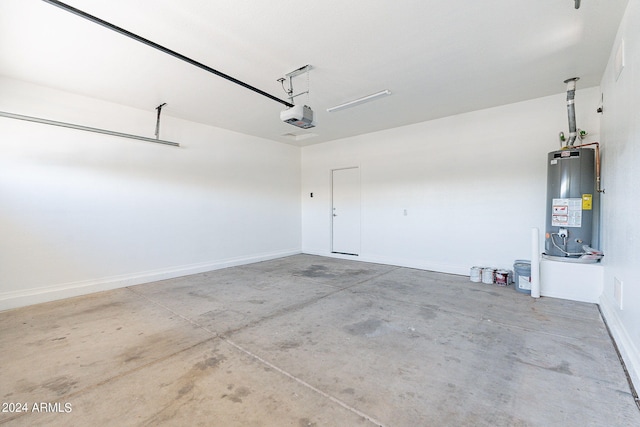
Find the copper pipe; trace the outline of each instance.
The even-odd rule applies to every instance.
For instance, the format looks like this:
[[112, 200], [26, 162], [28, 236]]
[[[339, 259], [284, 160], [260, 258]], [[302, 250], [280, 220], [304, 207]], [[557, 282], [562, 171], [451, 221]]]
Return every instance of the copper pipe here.
[[599, 193], [604, 193], [605, 191], [601, 189], [600, 166], [600, 159], [599, 142], [591, 142], [593, 143], [588, 143], [570, 147], [571, 148], [579, 148], [588, 146], [595, 145], [596, 167], [596, 191]]

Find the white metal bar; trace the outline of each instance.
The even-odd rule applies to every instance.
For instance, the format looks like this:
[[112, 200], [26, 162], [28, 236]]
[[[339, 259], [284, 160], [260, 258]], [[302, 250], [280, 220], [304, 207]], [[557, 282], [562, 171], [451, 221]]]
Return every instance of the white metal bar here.
[[0, 111], [0, 117], [4, 117], [44, 124], [68, 128], [102, 134], [143, 141], [179, 147], [179, 143], [153, 138], [130, 134], [108, 130], [80, 125], [52, 120], [30, 116], [23, 115]]
[[344, 103], [333, 107], [327, 108], [326, 112], [332, 112], [339, 111], [344, 109], [349, 108], [368, 102], [375, 100], [379, 98], [391, 95], [391, 90], [384, 90], [361, 98], [350, 101]]
[[293, 71], [286, 74], [285, 73], [285, 77], [290, 78], [295, 77], [304, 73], [308, 72], [313, 68], [312, 66], [308, 64]]

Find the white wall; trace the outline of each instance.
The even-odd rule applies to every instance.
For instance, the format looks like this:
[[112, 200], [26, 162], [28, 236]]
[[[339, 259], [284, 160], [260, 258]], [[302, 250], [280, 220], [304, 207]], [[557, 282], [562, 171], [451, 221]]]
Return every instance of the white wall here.
[[[636, 386], [640, 388], [640, 219], [640, 88], [640, 0], [630, 0], [615, 41], [609, 62], [601, 83], [604, 99], [604, 110], [602, 122], [603, 186], [605, 190], [602, 200], [604, 265], [604, 290], [600, 305], [622, 351]], [[625, 64], [621, 74], [616, 81], [615, 58], [622, 39], [624, 40]], [[616, 296], [614, 284], [616, 279], [622, 283], [622, 308]]]
[[[302, 244], [303, 252], [330, 255], [331, 229], [330, 169], [358, 165], [361, 169], [361, 200], [362, 206], [361, 251], [358, 259], [467, 275], [472, 265], [512, 266], [515, 259], [530, 259], [530, 229], [537, 226], [543, 232], [545, 224], [546, 164], [547, 153], [559, 148], [558, 132], [568, 130], [565, 85], [560, 81], [558, 95], [541, 98], [303, 148], [302, 153]], [[600, 97], [599, 87], [578, 90], [576, 97], [577, 121], [579, 127], [590, 132], [587, 142], [598, 140], [599, 118], [596, 110]]]
[[[180, 142], [182, 146], [178, 148], [9, 119], [0, 117], [0, 309], [35, 303], [95, 291], [171, 277], [300, 252], [300, 148], [172, 118], [169, 105], [163, 112], [161, 138]], [[0, 110], [154, 137], [156, 110], [143, 111], [3, 78], [0, 82]]]

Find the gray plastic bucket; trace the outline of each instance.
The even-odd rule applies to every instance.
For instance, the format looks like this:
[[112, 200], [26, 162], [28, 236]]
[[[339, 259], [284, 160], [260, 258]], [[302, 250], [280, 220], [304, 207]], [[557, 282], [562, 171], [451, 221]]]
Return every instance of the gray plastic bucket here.
[[516, 291], [527, 294], [531, 294], [531, 262], [528, 260], [516, 260], [514, 263], [514, 270], [515, 274], [514, 287]]

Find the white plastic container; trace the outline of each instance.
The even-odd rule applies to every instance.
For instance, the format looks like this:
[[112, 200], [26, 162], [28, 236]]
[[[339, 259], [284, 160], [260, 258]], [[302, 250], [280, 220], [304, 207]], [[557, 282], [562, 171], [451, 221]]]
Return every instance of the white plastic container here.
[[475, 266], [470, 268], [470, 281], [478, 283], [482, 281], [482, 271], [483, 267]]
[[487, 267], [482, 269], [482, 283], [489, 284], [491, 284], [495, 283], [495, 275], [496, 269], [492, 267]]

